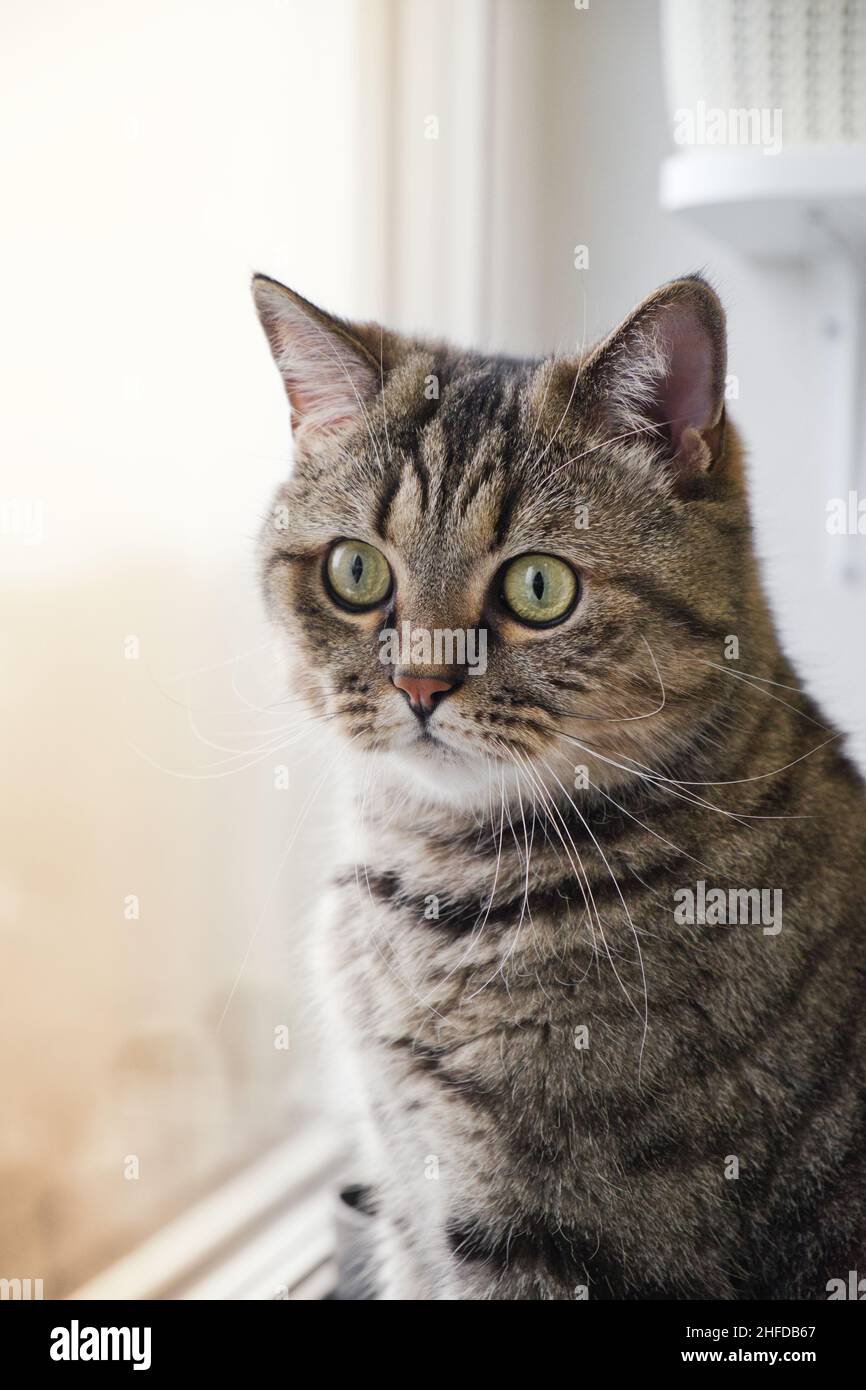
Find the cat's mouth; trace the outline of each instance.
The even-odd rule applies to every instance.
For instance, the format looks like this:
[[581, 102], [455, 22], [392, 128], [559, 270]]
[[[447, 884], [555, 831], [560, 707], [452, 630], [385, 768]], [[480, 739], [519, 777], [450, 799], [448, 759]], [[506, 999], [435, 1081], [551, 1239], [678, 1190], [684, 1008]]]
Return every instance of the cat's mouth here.
[[427, 725], [417, 731], [418, 732], [411, 746], [411, 751], [429, 759], [453, 761], [465, 758], [466, 753], [457, 749]]
[[477, 751], [467, 743], [467, 741], [446, 728], [438, 727], [435, 720], [427, 720], [420, 724], [406, 737], [400, 739], [393, 751], [430, 771], [448, 765], [453, 766], [473, 763]]
[[417, 742], [423, 745], [432, 744], [442, 747], [447, 747], [444, 741], [435, 733], [431, 730], [430, 726], [425, 724], [418, 732], [417, 738]]
[[404, 797], [411, 787], [425, 798], [462, 808], [483, 807], [488, 805], [491, 794], [491, 781], [496, 796], [504, 787], [510, 787], [515, 769], [506, 762], [500, 771], [490, 769], [496, 764], [496, 755], [463, 732], [444, 728], [437, 730], [434, 719], [432, 727], [418, 728], [411, 738], [396, 739], [384, 755], [385, 766], [390, 768], [396, 785]]

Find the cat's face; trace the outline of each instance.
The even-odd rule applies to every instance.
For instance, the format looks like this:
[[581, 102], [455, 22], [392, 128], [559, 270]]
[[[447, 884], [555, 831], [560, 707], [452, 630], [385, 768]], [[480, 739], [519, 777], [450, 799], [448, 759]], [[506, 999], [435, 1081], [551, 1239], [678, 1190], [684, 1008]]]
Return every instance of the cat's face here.
[[699, 701], [709, 663], [720, 660], [725, 634], [734, 631], [749, 542], [739, 470], [727, 457], [722, 438], [723, 326], [718, 301], [701, 281], [676, 282], [645, 303], [611, 338], [582, 360], [522, 362], [460, 354], [331, 320], [271, 281], [256, 280], [258, 306], [295, 410], [296, 452], [293, 474], [278, 494], [263, 536], [265, 588], [272, 615], [291, 640], [295, 683], [315, 713], [406, 785], [447, 801], [475, 802], [489, 795], [491, 778], [507, 785], [615, 785], [630, 767], [675, 757], [710, 714]]

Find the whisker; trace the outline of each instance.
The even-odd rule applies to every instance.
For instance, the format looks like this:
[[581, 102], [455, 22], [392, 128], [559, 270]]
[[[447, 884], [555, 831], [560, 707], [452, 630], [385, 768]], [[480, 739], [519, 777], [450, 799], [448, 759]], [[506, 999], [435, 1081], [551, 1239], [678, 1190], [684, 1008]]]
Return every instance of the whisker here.
[[639, 715], [618, 717], [584, 713], [570, 708], [567, 712], [570, 716], [585, 721], [593, 721], [609, 723], [618, 723], [637, 722], [653, 717], [662, 712], [665, 707], [667, 698], [664, 683], [656, 659], [648, 641], [642, 633], [641, 640], [647, 645], [661, 692], [661, 701], [654, 709]]
[[[603, 929], [588, 876], [567, 824], [549, 790], [535, 773], [530, 763], [519, 754], [515, 754], [520, 760], [525, 772], [540, 794], [543, 805], [549, 808], [553, 815], [552, 827], [562, 843], [565, 853], [583, 897], [591, 934], [593, 955], [598, 961], [598, 949], [593, 922], [593, 914], [606, 950], [607, 946]], [[578, 862], [579, 868], [574, 862], [557, 823], [557, 818], [568, 838]]]
[[[686, 795], [673, 789], [681, 785], [674, 779], [655, 774], [650, 770], [641, 771], [640, 766], [628, 767], [614, 759], [608, 757], [590, 745], [585, 744], [572, 735], [562, 732], [553, 736], [567, 740], [601, 761], [620, 770], [643, 779], [649, 784], [657, 786], [663, 791], [704, 809], [709, 810], [745, 825], [751, 820], [791, 820], [812, 818], [807, 816], [763, 815], [728, 811], [693, 794]], [[637, 760], [629, 759], [632, 763]]]
[[[211, 766], [218, 767], [241, 758], [248, 758], [243, 765], [216, 772], [186, 772], [172, 769], [161, 764], [131, 741], [127, 741], [127, 746], [139, 757], [157, 770], [178, 780], [195, 781], [213, 781], [236, 775], [257, 766], [276, 752], [290, 748], [306, 734], [306, 730], [299, 730], [293, 740], [282, 739], [263, 749], [256, 750], [254, 756], [250, 756], [249, 750], [242, 750], [224, 759], [217, 760]], [[337, 716], [327, 715], [318, 718], [317, 723], [326, 723]]]
[[[772, 691], [764, 690], [759, 686], [752, 684], [752, 680], [761, 680], [757, 677], [749, 677], [748, 673], [737, 672], [710, 662], [701, 661], [700, 663], [709, 666], [716, 671], [724, 674], [734, 679], [742, 681], [752, 689], [756, 690], [779, 703], [818, 727], [827, 731], [827, 726], [823, 724], [781, 697], [774, 695]], [[780, 688], [793, 689], [790, 687], [782, 687]]]
[[[587, 821], [565, 788], [555, 772], [546, 761], [541, 759], [547, 769], [554, 778], [580, 820], [585, 830], [590, 837], [607, 870], [622, 905], [628, 923], [634, 937], [644, 992], [643, 1030], [638, 1065], [638, 1083], [640, 1085], [643, 1056], [648, 1034], [648, 995], [645, 968], [639, 938], [624, 896], [608, 860]], [[630, 1005], [635, 1007], [623, 983], [617, 973], [617, 978]]]
[[544, 480], [545, 484], [549, 482], [567, 467], [602, 449], [609, 448], [611, 444], [642, 434], [650, 434], [661, 435], [661, 431], [665, 426], [683, 422], [689, 418], [686, 414], [656, 423], [652, 422], [642, 425], [606, 439], [576, 455], [568, 459], [558, 468]]

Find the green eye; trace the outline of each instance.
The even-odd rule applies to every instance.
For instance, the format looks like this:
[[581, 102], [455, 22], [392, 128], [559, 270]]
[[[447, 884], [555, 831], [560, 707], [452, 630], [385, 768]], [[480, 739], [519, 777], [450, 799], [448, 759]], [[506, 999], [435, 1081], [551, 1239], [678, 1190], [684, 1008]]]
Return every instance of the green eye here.
[[578, 582], [575, 573], [567, 564], [555, 557], [542, 554], [528, 554], [511, 561], [504, 572], [502, 587], [502, 600], [515, 616], [525, 623], [540, 626], [551, 625], [563, 619], [574, 607], [578, 591]]
[[377, 606], [388, 596], [392, 583], [391, 572], [387, 560], [378, 550], [364, 542], [356, 540], [339, 541], [331, 550], [327, 560], [326, 569], [327, 580], [333, 595], [342, 603], [355, 609], [365, 609]]

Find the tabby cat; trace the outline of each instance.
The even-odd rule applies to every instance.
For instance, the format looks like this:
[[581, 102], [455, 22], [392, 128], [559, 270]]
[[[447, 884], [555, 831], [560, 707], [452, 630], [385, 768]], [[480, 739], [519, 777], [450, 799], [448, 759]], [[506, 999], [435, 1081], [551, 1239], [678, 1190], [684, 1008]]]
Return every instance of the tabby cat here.
[[493, 358], [334, 319], [272, 280], [256, 276], [253, 295], [293, 410], [295, 463], [263, 532], [262, 575], [269, 610], [297, 665], [293, 681], [312, 714], [340, 737], [351, 779], [345, 854], [317, 940], [334, 1017], [346, 1030], [369, 1120], [378, 1236], [377, 1297], [389, 1299], [826, 1299], [852, 1269], [866, 1274], [866, 801], [863, 784], [781, 651], [760, 583], [752, 542], [741, 445], [725, 414], [725, 314], [712, 288], [696, 275], [662, 286], [594, 349], [568, 358]]

